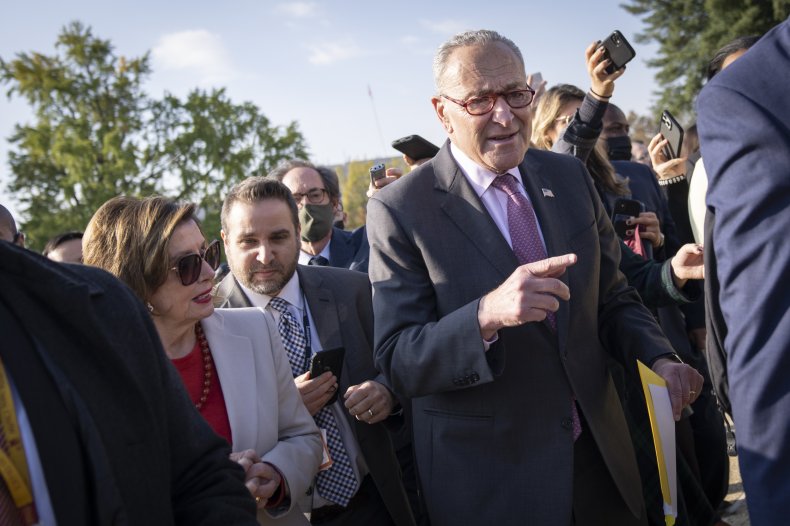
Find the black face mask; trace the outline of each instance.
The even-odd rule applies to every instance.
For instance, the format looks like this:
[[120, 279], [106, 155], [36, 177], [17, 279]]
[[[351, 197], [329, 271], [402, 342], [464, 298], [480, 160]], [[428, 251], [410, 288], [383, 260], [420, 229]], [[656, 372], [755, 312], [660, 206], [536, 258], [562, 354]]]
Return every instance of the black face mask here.
[[629, 136], [623, 135], [624, 136], [611, 137], [606, 139], [607, 151], [609, 160], [614, 161], [618, 161], [622, 160], [627, 161], [631, 160], [631, 141]]

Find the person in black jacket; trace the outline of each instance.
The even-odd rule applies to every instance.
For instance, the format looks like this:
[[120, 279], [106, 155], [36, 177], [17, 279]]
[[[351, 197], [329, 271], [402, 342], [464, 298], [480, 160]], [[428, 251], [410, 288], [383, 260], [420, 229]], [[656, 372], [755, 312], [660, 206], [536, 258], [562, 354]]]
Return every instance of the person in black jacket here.
[[[28, 476], [27, 488], [34, 501], [24, 506], [23, 514], [29, 519], [33, 513], [41, 524], [105, 525], [110, 524], [256, 525], [255, 503], [244, 484], [242, 469], [228, 458], [229, 448], [208, 426], [193, 407], [175, 371], [167, 359], [147, 310], [126, 286], [102, 270], [85, 266], [58, 263], [0, 240], [0, 363], [7, 382], [0, 382], [0, 389], [13, 400], [23, 451], [21, 463]], [[8, 495], [4, 481], [0, 477], [0, 511]], [[14, 518], [5, 517], [2, 524], [15, 524]]]

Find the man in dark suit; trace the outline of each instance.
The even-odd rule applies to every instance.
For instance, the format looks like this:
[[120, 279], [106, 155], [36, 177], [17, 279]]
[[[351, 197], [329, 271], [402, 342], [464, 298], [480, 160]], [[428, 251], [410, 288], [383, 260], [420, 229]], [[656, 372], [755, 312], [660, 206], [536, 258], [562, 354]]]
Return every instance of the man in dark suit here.
[[519, 48], [493, 31], [474, 31], [454, 37], [439, 49], [433, 65], [437, 91], [432, 104], [450, 139], [435, 158], [373, 196], [368, 205], [368, 226], [371, 251], [370, 274], [374, 289], [376, 364], [388, 377], [396, 393], [413, 398], [414, 452], [432, 525], [491, 525], [644, 524], [644, 514], [639, 477], [622, 409], [606, 366], [604, 347], [613, 350], [631, 372], [638, 357], [668, 380], [676, 418], [701, 387], [702, 379], [692, 368], [674, 361], [672, 350], [652, 317], [618, 271], [620, 247], [584, 165], [569, 156], [528, 149], [531, 96]]
[[[22, 467], [30, 475], [25, 484], [32, 495], [40, 524], [82, 525], [115, 524], [221, 524], [256, 525], [255, 504], [243, 482], [242, 469], [228, 458], [228, 444], [216, 436], [193, 407], [175, 370], [165, 355], [147, 310], [124, 285], [102, 270], [85, 266], [60, 264], [0, 240], [0, 367], [9, 381], [0, 386], [5, 401], [12, 400], [21, 437], [15, 446], [0, 439], [0, 448], [24, 446]], [[0, 524], [23, 524], [4, 514], [5, 468], [0, 479]], [[4, 404], [0, 432], [9, 440], [8, 404]]]
[[369, 248], [365, 225], [352, 231], [347, 231], [333, 226], [335, 215], [340, 203], [340, 191], [338, 177], [332, 169], [322, 166], [316, 166], [307, 161], [299, 159], [290, 159], [280, 163], [268, 176], [284, 183], [293, 194], [299, 210], [298, 214], [301, 231], [301, 249], [299, 253], [299, 263], [306, 265], [331, 266], [366, 272], [368, 267]]
[[[270, 178], [252, 177], [235, 186], [225, 199], [222, 212], [222, 236], [231, 271], [218, 286], [216, 293], [223, 307], [258, 306], [270, 310], [280, 325], [289, 318], [279, 308], [277, 299], [284, 301], [296, 325], [295, 330], [307, 343], [303, 356], [290, 356], [297, 386], [309, 411], [323, 430], [327, 428], [322, 416], [326, 404], [339, 387], [341, 395], [336, 403], [327, 405], [340, 434], [342, 453], [350, 459], [353, 473], [347, 473], [353, 496], [347, 504], [322, 493], [319, 474], [313, 496], [302, 500], [304, 511], [312, 511], [311, 522], [315, 524], [343, 524], [354, 525], [381, 524], [412, 525], [414, 521], [400, 479], [398, 466], [387, 431], [382, 424], [394, 412], [396, 403], [382, 376], [374, 368], [372, 358], [373, 324], [370, 285], [366, 274], [330, 267], [297, 265], [300, 228], [296, 203], [286, 185]], [[329, 372], [313, 379], [302, 364], [314, 353], [338, 347], [346, 349], [340, 379]], [[329, 472], [340, 468], [333, 465]]]
[[790, 222], [790, 125], [790, 19], [770, 31], [756, 44], [706, 85], [698, 99], [698, 125], [703, 161], [708, 177], [705, 247], [706, 284], [713, 323], [708, 336], [726, 352], [730, 399], [737, 431], [739, 460], [752, 524], [756, 526], [786, 524], [790, 487], [787, 465], [790, 461], [790, 360], [790, 329], [787, 287], [790, 277], [790, 245], [787, 241], [787, 226]]

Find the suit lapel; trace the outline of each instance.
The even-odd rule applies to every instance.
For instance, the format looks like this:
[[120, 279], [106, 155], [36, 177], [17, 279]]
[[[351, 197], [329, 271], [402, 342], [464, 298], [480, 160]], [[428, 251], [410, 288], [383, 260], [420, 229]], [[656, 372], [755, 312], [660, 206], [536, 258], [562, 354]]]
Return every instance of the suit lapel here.
[[[562, 206], [563, 200], [563, 192], [569, 189], [557, 185], [558, 178], [552, 178], [546, 169], [546, 163], [537, 162], [534, 157], [528, 152], [519, 168], [525, 188], [535, 211], [546, 246], [548, 257], [563, 255], [571, 252], [567, 237], [568, 227], [566, 223], [568, 211]], [[565, 353], [569, 324], [569, 302], [561, 301], [556, 317], [559, 348], [561, 353]], [[559, 279], [568, 285], [567, 271]]]
[[[215, 314], [201, 322], [212, 350], [212, 357], [215, 363], [227, 409], [230, 426], [233, 431], [233, 451], [250, 448], [256, 443], [256, 431], [258, 427], [256, 405], [256, 397], [250, 391], [250, 386], [256, 386], [256, 370], [252, 344], [249, 338], [234, 335], [226, 331], [224, 325], [224, 315], [216, 310]], [[265, 323], [262, 316], [261, 323]]]
[[509, 276], [518, 265], [517, 259], [483, 204], [450, 154], [448, 141], [435, 157], [433, 166], [436, 179], [436, 189], [446, 194], [439, 201], [439, 206], [458, 227], [461, 231], [503, 277]]
[[336, 301], [331, 291], [323, 285], [323, 279], [319, 270], [301, 265], [296, 267], [301, 287], [309, 307], [312, 318], [315, 324], [322, 348], [327, 349], [343, 346]]
[[232, 273], [229, 273], [220, 283], [216, 288], [213, 294], [220, 308], [225, 308], [252, 307], [250, 300], [243, 291]]

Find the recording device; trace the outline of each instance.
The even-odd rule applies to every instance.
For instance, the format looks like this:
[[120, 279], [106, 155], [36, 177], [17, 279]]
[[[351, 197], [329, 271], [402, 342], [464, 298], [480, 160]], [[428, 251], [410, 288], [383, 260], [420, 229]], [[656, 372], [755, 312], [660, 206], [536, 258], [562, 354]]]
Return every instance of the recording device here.
[[644, 207], [643, 203], [637, 200], [621, 198], [617, 198], [614, 204], [613, 215], [613, 223], [615, 231], [620, 238], [626, 238], [626, 231], [630, 229], [626, 222], [630, 217], [637, 217], [644, 211]]
[[386, 168], [384, 163], [377, 163], [371, 167], [369, 171], [370, 173], [370, 178], [371, 182], [375, 187], [375, 181], [384, 178], [386, 175]]
[[661, 150], [667, 159], [674, 159], [679, 157], [681, 150], [684, 134], [684, 130], [668, 110], [662, 112], [659, 132], [669, 143]]
[[412, 134], [395, 140], [391, 142], [392, 147], [404, 154], [415, 161], [432, 158], [438, 153], [439, 147], [430, 142], [418, 135]]
[[605, 69], [606, 73], [611, 74], [618, 70], [634, 58], [636, 54], [633, 48], [620, 31], [614, 30], [608, 37], [598, 45], [605, 49], [604, 58], [608, 58], [611, 62]]
[[[330, 371], [339, 381], [342, 369], [345, 351], [343, 347], [339, 347], [318, 352], [312, 356], [310, 370], [310, 379], [316, 378], [325, 372]], [[337, 389], [326, 405], [331, 405], [337, 400], [339, 393]]]
[[543, 78], [541, 72], [536, 72], [531, 74], [532, 82], [533, 83], [529, 86], [532, 87], [530, 88], [537, 89], [543, 81]]

